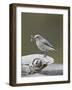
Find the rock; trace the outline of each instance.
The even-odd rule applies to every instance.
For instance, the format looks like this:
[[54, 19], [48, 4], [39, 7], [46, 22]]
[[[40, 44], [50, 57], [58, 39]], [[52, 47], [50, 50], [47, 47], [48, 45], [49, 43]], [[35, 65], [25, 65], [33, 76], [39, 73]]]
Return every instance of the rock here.
[[61, 64], [53, 64], [49, 65], [40, 72], [40, 74], [49, 75], [49, 76], [56, 75], [63, 75], [63, 65]]
[[44, 54], [32, 54], [30, 55], [22, 56], [21, 59], [22, 57], [21, 64], [29, 64], [31, 66], [34, 59], [37, 58], [41, 58], [45, 61], [43, 62], [48, 62], [46, 63], [50, 64], [54, 63], [54, 59], [52, 57], [48, 56], [44, 57]]
[[35, 69], [31, 66], [27, 65], [23, 65], [22, 68], [22, 77], [27, 76], [28, 77], [29, 75], [29, 77], [42, 76], [50, 76], [63, 75], [63, 65], [61, 64], [51, 64], [42, 69], [38, 71], [36, 70], [35, 72]]
[[40, 71], [48, 65], [48, 63], [43, 59], [45, 58], [35, 58], [32, 63], [32, 65], [34, 69], [35, 72], [39, 72]]
[[24, 75], [28, 75], [30, 73], [30, 69], [29, 65], [25, 65], [23, 63], [21, 67], [22, 77]]
[[32, 74], [38, 72], [39, 72], [49, 64], [53, 63], [54, 61], [54, 59], [53, 58], [48, 56], [44, 57], [44, 54], [32, 54], [30, 55], [22, 56], [22, 62], [21, 60], [22, 68], [21, 66], [22, 70], [22, 74], [25, 75]]

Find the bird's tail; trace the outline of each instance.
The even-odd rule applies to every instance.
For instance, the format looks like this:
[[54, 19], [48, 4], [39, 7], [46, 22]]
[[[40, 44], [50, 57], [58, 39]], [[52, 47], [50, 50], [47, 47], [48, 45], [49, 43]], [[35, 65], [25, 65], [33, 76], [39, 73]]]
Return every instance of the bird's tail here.
[[53, 48], [53, 52], [56, 53], [57, 53], [57, 50]]
[[54, 51], [57, 51], [55, 48]]

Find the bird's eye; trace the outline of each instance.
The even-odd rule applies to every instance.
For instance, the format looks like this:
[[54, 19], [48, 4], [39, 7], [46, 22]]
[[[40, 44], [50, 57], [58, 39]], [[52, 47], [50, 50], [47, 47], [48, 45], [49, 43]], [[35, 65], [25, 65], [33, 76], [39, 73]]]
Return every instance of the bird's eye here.
[[40, 38], [38, 36], [35, 38]]

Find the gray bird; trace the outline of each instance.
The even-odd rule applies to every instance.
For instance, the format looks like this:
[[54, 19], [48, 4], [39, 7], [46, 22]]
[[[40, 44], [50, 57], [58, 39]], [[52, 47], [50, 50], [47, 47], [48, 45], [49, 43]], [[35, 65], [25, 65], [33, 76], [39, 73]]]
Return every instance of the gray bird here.
[[31, 41], [34, 40], [36, 41], [36, 46], [37, 44], [38, 49], [44, 52], [44, 56], [47, 56], [48, 51], [54, 51], [52, 50], [56, 51], [55, 50], [53, 47], [53, 45], [52, 45], [47, 41], [49, 40], [44, 39], [41, 35], [37, 34], [39, 35], [35, 35], [34, 38], [31, 34]]

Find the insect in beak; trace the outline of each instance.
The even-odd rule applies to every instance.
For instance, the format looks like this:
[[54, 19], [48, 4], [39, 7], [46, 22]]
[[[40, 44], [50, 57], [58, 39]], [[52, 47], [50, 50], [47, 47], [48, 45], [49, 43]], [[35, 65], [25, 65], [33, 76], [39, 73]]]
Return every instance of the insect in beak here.
[[31, 37], [30, 41], [33, 42], [34, 40], [34, 38], [32, 34]]

